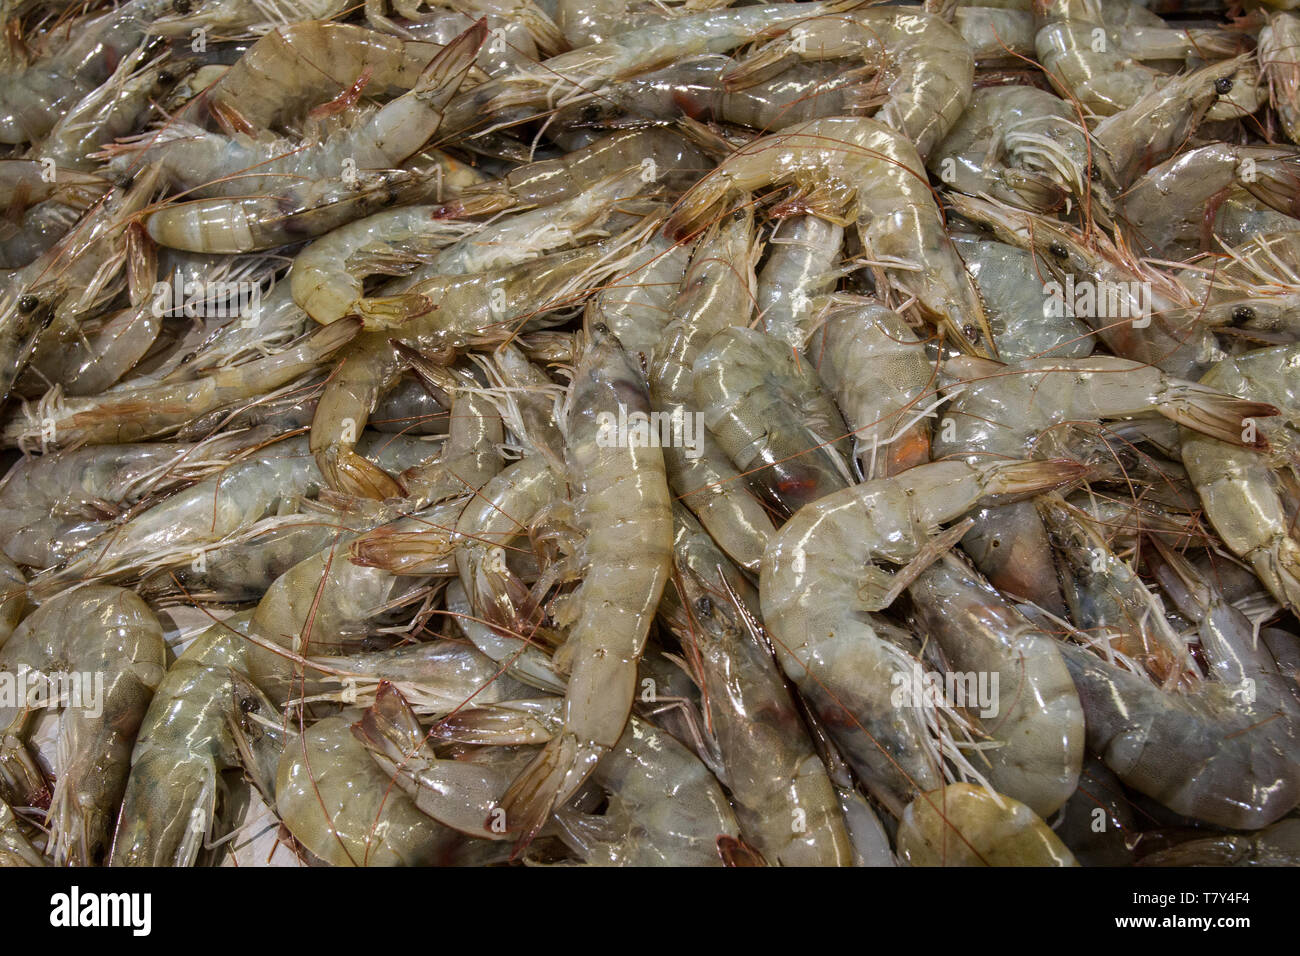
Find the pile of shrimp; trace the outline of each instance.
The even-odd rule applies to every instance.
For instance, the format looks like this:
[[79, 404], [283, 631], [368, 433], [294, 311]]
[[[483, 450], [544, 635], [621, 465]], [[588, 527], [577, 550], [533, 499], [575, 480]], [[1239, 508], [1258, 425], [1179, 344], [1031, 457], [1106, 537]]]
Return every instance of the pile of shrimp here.
[[0, 0], [0, 467], [0, 863], [8, 865], [1146, 866], [1300, 864], [1300, 27], [1288, 8], [1193, 0], [928, 0], [922, 5], [832, 0], [365, 0]]

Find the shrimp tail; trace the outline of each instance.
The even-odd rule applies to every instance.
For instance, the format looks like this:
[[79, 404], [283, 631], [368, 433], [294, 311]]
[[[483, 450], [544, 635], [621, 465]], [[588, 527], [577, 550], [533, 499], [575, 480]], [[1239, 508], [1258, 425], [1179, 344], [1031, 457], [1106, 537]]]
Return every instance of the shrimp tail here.
[[595, 746], [583, 747], [573, 735], [565, 733], [551, 739], [533, 761], [510, 786], [501, 803], [509, 830], [520, 832], [519, 849], [526, 847], [546, 823], [556, 806], [574, 792], [594, 767], [601, 754]]
[[441, 742], [478, 746], [516, 746], [544, 744], [554, 736], [543, 721], [528, 713], [515, 708], [495, 705], [484, 705], [455, 712], [439, 720], [429, 733]]
[[473, 64], [478, 52], [488, 35], [487, 18], [481, 18], [445, 46], [426, 66], [410, 92], [440, 109], [454, 96]]
[[1190, 429], [1230, 444], [1264, 450], [1269, 447], [1266, 438], [1250, 425], [1253, 419], [1279, 415], [1279, 410], [1271, 404], [1245, 400], [1200, 386], [1184, 385], [1175, 388], [1170, 400], [1155, 406], [1162, 415]]
[[714, 222], [724, 214], [728, 201], [734, 197], [729, 178], [717, 172], [702, 179], [683, 196], [676, 209], [665, 224], [665, 233], [679, 240], [685, 239], [704, 229], [710, 222]]
[[414, 317], [425, 314], [432, 310], [435, 306], [431, 298], [418, 292], [388, 296], [363, 298], [357, 301], [356, 313], [361, 319], [364, 327], [370, 329], [384, 329], [398, 327]]
[[541, 611], [527, 586], [515, 574], [503, 565], [485, 565], [479, 568], [473, 580], [476, 606], [484, 609], [484, 617], [489, 626], [505, 636], [530, 638], [541, 620]]
[[568, 52], [571, 48], [561, 29], [540, 7], [533, 3], [527, 3], [518, 17], [538, 48], [539, 53], [549, 57]]
[[785, 37], [780, 37], [766, 43], [751, 53], [737, 59], [736, 63], [724, 71], [722, 77], [723, 89], [727, 92], [737, 92], [754, 86], [775, 76], [787, 68], [789, 58], [793, 53], [793, 45], [791, 40]]
[[238, 134], [251, 136], [256, 134], [257, 130], [252, 122], [248, 119], [235, 107], [223, 100], [208, 99], [207, 104], [209, 114], [217, 124], [220, 130], [229, 137]]
[[1087, 465], [1067, 459], [1049, 459], [992, 464], [986, 493], [1004, 503], [1008, 503], [1037, 495], [1042, 492], [1067, 485], [1085, 476], [1090, 471]]
[[462, 219], [491, 214], [515, 208], [524, 209], [528, 206], [519, 204], [517, 199], [506, 189], [498, 185], [467, 188], [454, 199], [434, 208], [431, 218], [438, 219]]
[[369, 749], [386, 756], [398, 764], [417, 756], [432, 757], [433, 753], [425, 732], [407, 700], [389, 681], [381, 681], [376, 692], [374, 703], [366, 710], [361, 719], [352, 725], [353, 735]]
[[404, 490], [399, 483], [380, 467], [357, 453], [332, 446], [317, 454], [317, 464], [330, 487], [355, 497], [383, 500], [404, 496]]
[[354, 565], [382, 569], [398, 575], [421, 575], [436, 572], [445, 566], [448, 557], [454, 553], [450, 532], [445, 536], [433, 534], [429, 531], [407, 532], [395, 532], [388, 528], [381, 527], [352, 542], [349, 548], [349, 558]]

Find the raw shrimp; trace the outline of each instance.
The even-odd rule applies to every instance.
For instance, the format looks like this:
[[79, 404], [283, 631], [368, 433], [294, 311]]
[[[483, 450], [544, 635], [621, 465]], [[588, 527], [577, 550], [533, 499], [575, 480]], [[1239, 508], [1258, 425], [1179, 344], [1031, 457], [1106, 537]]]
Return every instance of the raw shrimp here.
[[1239, 85], [1235, 78], [1248, 61], [1240, 58], [1213, 63], [1173, 79], [1139, 98], [1128, 108], [1108, 116], [1094, 127], [1092, 136], [1109, 158], [1121, 185], [1126, 186], [1144, 169], [1167, 158], [1181, 147], [1214, 107], [1224, 101]]
[[887, 98], [875, 118], [910, 140], [921, 157], [926, 158], [966, 109], [973, 85], [974, 63], [971, 50], [959, 32], [939, 17], [912, 8], [866, 7], [829, 15], [814, 16], [790, 28], [785, 37], [770, 42], [742, 57], [723, 77], [727, 86], [734, 89], [778, 72], [790, 57], [815, 60], [824, 59], [859, 58], [874, 69], [873, 81], [887, 90]]
[[428, 364], [422, 374], [432, 386], [444, 394], [450, 407], [448, 437], [437, 457], [406, 469], [399, 477], [407, 499], [416, 507], [424, 507], [442, 500], [475, 493], [502, 469], [501, 447], [505, 437], [501, 416], [490, 396], [479, 388], [476, 381], [467, 373], [459, 376], [450, 370]]
[[2, 438], [7, 445], [44, 444], [46, 448], [137, 441], [167, 435], [204, 414], [242, 399], [250, 399], [308, 374], [357, 335], [361, 324], [354, 319], [345, 319], [319, 329], [283, 351], [245, 364], [217, 369], [192, 380], [133, 385], [130, 381], [96, 396], [64, 399], [59, 395], [28, 409], [5, 425]]
[[192, 67], [192, 61], [165, 55], [148, 60], [146, 48], [142, 47], [125, 56], [109, 78], [64, 112], [50, 131], [29, 154], [33, 159], [54, 161], [59, 168], [78, 170], [88, 174], [94, 172], [97, 163], [90, 156], [100, 145], [137, 129], [152, 112], [159, 97]]
[[1060, 222], [994, 202], [951, 193], [949, 202], [960, 215], [991, 228], [998, 238], [1036, 254], [1036, 265], [1050, 269], [1052, 299], [1072, 305], [1074, 316], [1092, 327], [1096, 336], [1117, 356], [1155, 366], [1168, 374], [1197, 379], [1222, 352], [1191, 293], [1169, 275], [1150, 269], [1096, 232], [1087, 237]]
[[157, 168], [142, 171], [131, 186], [116, 188], [99, 199], [71, 231], [27, 266], [8, 275], [8, 286], [0, 296], [0, 401], [8, 398], [14, 383], [33, 353], [40, 334], [52, 320], [57, 324], [71, 324], [118, 291], [117, 276], [127, 257], [126, 227], [130, 218], [151, 199], [159, 178]]
[[700, 148], [676, 131], [662, 127], [652, 126], [647, 128], [615, 133], [555, 159], [542, 160], [517, 166], [501, 179], [468, 189], [440, 210], [441, 215], [458, 218], [509, 209], [537, 206], [547, 207], [576, 198], [633, 167], [643, 184], [657, 183], [676, 193], [688, 188], [710, 164]]
[[839, 269], [841, 244], [844, 236], [844, 227], [813, 216], [793, 217], [788, 229], [775, 227], [769, 241], [769, 256], [758, 276], [757, 307], [763, 321], [763, 329], [770, 335], [787, 343], [796, 350], [803, 350], [812, 329], [812, 320], [824, 303], [824, 297], [833, 291]]
[[758, 330], [732, 327], [718, 332], [694, 360], [694, 399], [712, 436], [740, 471], [778, 509], [791, 515], [807, 504], [848, 485], [849, 431], [814, 368], [783, 342]]
[[632, 717], [618, 741], [602, 756], [591, 775], [591, 782], [606, 792], [609, 805], [599, 816], [569, 805], [556, 810], [555, 818], [559, 837], [590, 866], [722, 866], [718, 841], [738, 836], [737, 820], [718, 782], [699, 759], [673, 737], [637, 717]]
[[986, 788], [955, 782], [941, 789], [919, 795], [907, 808], [899, 827], [898, 852], [901, 859], [910, 866], [1078, 866], [1072, 854], [1042, 819], [1024, 804]]
[[927, 390], [932, 388], [936, 376], [923, 344], [903, 318], [875, 300], [837, 294], [832, 296], [807, 351], [808, 359], [834, 394], [837, 405], [843, 412], [853, 437], [860, 472], [866, 479], [889, 477], [930, 460], [930, 427], [924, 416]]
[[1089, 745], [1127, 785], [1179, 813], [1223, 827], [1256, 830], [1277, 820], [1300, 803], [1300, 730], [1300, 699], [1277, 669], [1269, 652], [1254, 645], [1254, 627], [1185, 561], [1166, 548], [1163, 562], [1173, 573], [1161, 577], [1182, 612], [1197, 622], [1202, 651], [1214, 678], [1187, 692], [1164, 692], [1143, 677], [1103, 661], [1092, 652], [1071, 644], [1061, 646], [1084, 707]]
[[1238, 53], [1238, 37], [1226, 29], [1172, 29], [1151, 14], [1135, 25], [1113, 26], [1106, 23], [1100, 6], [1059, 0], [1047, 0], [1039, 6], [1043, 24], [1036, 38], [1037, 55], [1045, 74], [1062, 96], [1076, 101], [1092, 115], [1108, 116], [1131, 107], [1138, 99], [1169, 81], [1167, 74], [1143, 62], [1197, 57], [1224, 58]]
[[[206, 562], [224, 543], [262, 519], [291, 509], [297, 497], [313, 497], [322, 487], [322, 476], [307, 450], [304, 436], [296, 436], [275, 444], [167, 498], [96, 538], [58, 569], [33, 580], [33, 592], [42, 593], [86, 579], [105, 577], [118, 578], [174, 563]], [[428, 444], [417, 439], [398, 439], [391, 436], [368, 436], [363, 448], [384, 463], [415, 464], [431, 454]]]
[[936, 641], [953, 672], [996, 677], [996, 700], [965, 701], [967, 711], [979, 711], [978, 724], [987, 738], [1002, 745], [982, 752], [988, 761], [987, 780], [998, 792], [1022, 802], [1045, 819], [1062, 806], [1077, 787], [1084, 749], [1084, 715], [1072, 682], [1051, 635], [1037, 628], [959, 557], [950, 553], [925, 570], [909, 588], [918, 633]]
[[541, 455], [530, 455], [509, 466], [487, 483], [466, 507], [456, 526], [462, 543], [455, 553], [462, 593], [470, 597], [465, 607], [477, 613], [459, 620], [476, 645], [495, 660], [511, 665], [511, 672], [521, 680], [552, 692], [563, 690], [563, 682], [542, 650], [529, 642], [536, 625], [534, 604], [527, 587], [507, 565], [507, 554], [514, 540], [528, 533], [544, 508], [563, 493], [562, 478]]
[[20, 563], [38, 568], [60, 563], [109, 528], [112, 518], [150, 494], [168, 493], [185, 482], [228, 466], [230, 456], [246, 442], [255, 444], [262, 435], [221, 437], [207, 443], [120, 444], [59, 451], [20, 460], [10, 471], [0, 489], [0, 549]]
[[279, 26], [259, 38], [206, 92], [207, 107], [225, 130], [251, 133], [276, 130], [297, 122], [309, 110], [332, 100], [362, 81], [367, 96], [399, 96], [415, 87], [424, 69], [441, 50], [438, 44], [408, 41], [354, 25], [316, 20], [307, 20]]
[[[297, 256], [289, 276], [294, 301], [318, 322], [326, 324], [354, 313], [356, 305], [364, 296], [363, 282], [369, 269], [384, 269], [387, 262], [401, 268], [403, 253], [431, 252], [465, 237], [475, 228], [465, 223], [440, 217], [437, 206], [417, 205], [386, 209], [340, 226], [314, 242]], [[367, 270], [355, 273], [345, 265], [359, 252]]]
[[286, 828], [315, 856], [334, 866], [411, 866], [447, 864], [462, 837], [421, 812], [371, 756], [365, 746], [355, 738], [348, 720], [329, 716], [311, 725], [286, 746], [276, 776], [276, 809]]
[[148, 606], [134, 593], [117, 588], [98, 586], [69, 591], [46, 602], [23, 621], [0, 650], [0, 668], [26, 684], [27, 694], [23, 707], [0, 707], [0, 724], [7, 735], [23, 737], [36, 709], [30, 706], [33, 688], [44, 685], [42, 707], [62, 708], [57, 742], [58, 776], [50, 809], [51, 850], [56, 862], [86, 866], [101, 862], [108, 850], [117, 806], [127, 782], [131, 751], [154, 692], [164, 677], [165, 651], [162, 627]]
[[[362, 334], [340, 357], [340, 365], [323, 394], [312, 423], [311, 448], [331, 488], [364, 497], [385, 498], [399, 496], [402, 488], [393, 478], [377, 470], [353, 451], [355, 442], [379, 396], [391, 386], [407, 363], [393, 341], [420, 351], [461, 347], [473, 341], [507, 341], [523, 322], [565, 305], [573, 294], [618, 268], [626, 254], [616, 252], [628, 236], [568, 252], [558, 253], [492, 272], [434, 276], [396, 295], [359, 299], [356, 310], [380, 327]], [[424, 312], [396, 325], [393, 332], [385, 331], [383, 324], [398, 315], [410, 314], [412, 302], [424, 302]], [[344, 318], [324, 328], [331, 329], [350, 321]]]
[[610, 279], [596, 295], [592, 307], [592, 319], [607, 325], [631, 355], [641, 355], [641, 365], [648, 371], [652, 366], [665, 329], [674, 316], [672, 307], [693, 251], [691, 243], [676, 242], [660, 234], [655, 234], [629, 263], [625, 272]]
[[34, 160], [0, 159], [0, 205], [11, 211], [20, 210], [53, 198], [82, 210], [88, 207], [109, 188], [110, 183], [102, 177], [70, 168], [48, 168], [41, 162]]
[[512, 752], [490, 747], [485, 753], [500, 756], [490, 764], [485, 760], [440, 759], [410, 705], [392, 685], [381, 686], [374, 703], [353, 727], [353, 734], [370, 752], [381, 770], [386, 773], [422, 812], [442, 824], [467, 835], [490, 840], [509, 839], [496, 810], [513, 776], [533, 757], [532, 751]]
[[887, 573], [875, 564], [881, 560], [904, 566], [918, 558], [933, 560], [932, 536], [940, 524], [957, 518], [984, 501], [1028, 496], [1076, 478], [1081, 468], [1067, 462], [1010, 462], [976, 467], [952, 461], [920, 465], [899, 475], [846, 488], [805, 507], [787, 523], [769, 545], [763, 561], [760, 588], [762, 611], [780, 662], [872, 792], [894, 806], [899, 814], [914, 792], [931, 790], [943, 783], [925, 743], [928, 731], [919, 709], [891, 707], [897, 674], [911, 680], [913, 659], [879, 632], [889, 626], [871, 614], [888, 606], [895, 591], [909, 583], [915, 572]]
[[[1300, 397], [1296, 385], [1300, 372], [1300, 344], [1249, 352], [1217, 363], [1202, 380], [1202, 385], [1269, 402], [1282, 411], [1281, 419], [1258, 421], [1251, 412], [1241, 416], [1233, 433], [1220, 437], [1185, 428], [1182, 440], [1182, 458], [1205, 509], [1206, 517], [1231, 551], [1250, 563], [1261, 580], [1281, 603], [1300, 613], [1300, 539], [1295, 530], [1294, 498], [1288, 506], [1287, 469], [1294, 481], [1297, 449], [1296, 429], [1300, 427]], [[1262, 435], [1273, 449], [1272, 454], [1262, 448], [1252, 449], [1247, 439], [1254, 434]]]
[[[646, 74], [610, 84], [588, 97], [577, 97], [557, 114], [557, 122], [569, 121], [578, 127], [616, 121], [625, 113], [646, 122], [676, 122], [684, 115], [695, 120], [709, 119], [767, 130], [826, 116], [865, 115], [875, 109], [887, 96], [860, 70], [844, 70], [838, 61], [794, 63], [775, 77], [733, 91], [724, 87], [722, 75], [735, 64], [729, 56], [717, 54], [690, 58]], [[686, 124], [692, 133], [700, 130]]]
[[[389, 603], [414, 591], [421, 581], [413, 575], [423, 573], [454, 574], [453, 527], [464, 502], [452, 501], [389, 523], [368, 534], [386, 536], [423, 533], [422, 568], [402, 568], [407, 577], [376, 565], [354, 551], [361, 539], [342, 530], [328, 547], [296, 564], [278, 578], [265, 592], [251, 618], [250, 631], [262, 639], [263, 645], [249, 655], [248, 674], [277, 702], [304, 688], [303, 669], [294, 656], [338, 656], [345, 641], [364, 636], [367, 626]], [[439, 538], [440, 547], [436, 555], [430, 538]], [[277, 653], [275, 647], [289, 649], [289, 655]]]
[[340, 130], [321, 141], [302, 144], [274, 137], [254, 138], [210, 132], [179, 120], [135, 141], [122, 143], [108, 150], [114, 165], [160, 162], [172, 184], [200, 198], [268, 193], [296, 204], [302, 192], [311, 192], [318, 181], [368, 169], [394, 168], [418, 151], [438, 129], [445, 106], [462, 82], [488, 29], [481, 21], [436, 55], [410, 90], [344, 130]]
[[[962, 456], [971, 461], [985, 461], [990, 456], [1022, 457], [1031, 454], [1039, 442], [1051, 443], [1062, 425], [1157, 414], [1193, 429], [1240, 443], [1243, 418], [1269, 413], [1270, 406], [1245, 401], [1219, 391], [1168, 376], [1154, 368], [1118, 358], [1100, 355], [1081, 359], [1037, 359], [991, 370], [986, 378], [968, 379], [936, 430], [931, 449], [934, 457]], [[1040, 519], [1032, 504], [1023, 503], [980, 513], [963, 546], [995, 587], [1029, 599], [1055, 614], [1065, 613], [1053, 565], [1051, 547]]]
[[[597, 233], [619, 200], [634, 195], [642, 184], [638, 170], [627, 168], [546, 209], [519, 214], [486, 226], [445, 219], [446, 206], [418, 206], [387, 210], [338, 229], [314, 243], [296, 259], [290, 278], [295, 300], [319, 322], [331, 322], [364, 304], [372, 312], [387, 302], [419, 309], [425, 305], [418, 297], [392, 299], [422, 283], [444, 276], [483, 272], [522, 262]], [[371, 270], [401, 272], [404, 257], [410, 255], [411, 265], [426, 259], [428, 264], [384, 290], [394, 295], [365, 299], [362, 281]]]
[[954, 237], [954, 243], [976, 283], [986, 308], [1000, 357], [1003, 361], [1012, 362], [1044, 357], [1075, 358], [1090, 355], [1095, 345], [1093, 332], [1074, 316], [1073, 303], [1053, 294], [1055, 290], [1043, 279], [1052, 272], [1038, 255], [1004, 243], [987, 240]]
[[992, 339], [979, 297], [947, 235], [930, 190], [922, 161], [911, 143], [899, 133], [871, 119], [834, 117], [794, 126], [741, 147], [695, 185], [680, 203], [668, 226], [679, 234], [694, 231], [744, 195], [765, 186], [790, 185], [798, 191], [796, 201], [804, 208], [833, 222], [855, 217], [859, 238], [869, 259], [881, 265], [889, 282], [917, 299], [921, 311], [938, 324], [960, 349], [985, 354], [992, 348]]
[[549, 58], [533, 68], [494, 80], [459, 95], [449, 108], [443, 127], [444, 134], [457, 134], [489, 123], [495, 126], [510, 125], [533, 118], [538, 108], [565, 104], [570, 97], [598, 92], [606, 83], [642, 74], [693, 55], [725, 52], [743, 44], [762, 31], [829, 11], [831, 3], [802, 3], [795, 7], [787, 4], [756, 5], [735, 10], [717, 10], [669, 19], [663, 22], [629, 30], [601, 42]]
[[[447, 612], [454, 618], [461, 633], [483, 653], [503, 667], [509, 675], [520, 682], [550, 693], [563, 694], [566, 680], [556, 673], [548, 655], [525, 638], [502, 633], [504, 629], [490, 626], [475, 613], [459, 580], [455, 580], [449, 583], [446, 595]], [[484, 609], [490, 612], [492, 605]]]
[[294, 698], [293, 705], [326, 701], [369, 707], [394, 690], [419, 714], [439, 718], [455, 714], [465, 716], [480, 709], [488, 710], [525, 700], [533, 690], [503, 674], [497, 663], [459, 641], [440, 639], [376, 652], [364, 652], [338, 657], [298, 657], [293, 660], [312, 676], [297, 689], [320, 690]]
[[1105, 154], [1092, 141], [1070, 104], [1036, 87], [1006, 86], [978, 89], [960, 119], [928, 159], [928, 167], [946, 184], [971, 195], [987, 194], [1001, 201], [1039, 212], [1056, 212], [1070, 196], [1078, 203], [1095, 202], [1108, 211], [1117, 183]]
[[166, 672], [145, 715], [131, 759], [131, 769], [110, 859], [111, 866], [192, 866], [202, 851], [220, 807], [223, 771], [240, 769], [269, 790], [285, 738], [275, 709], [244, 673], [246, 615], [239, 615], [204, 630]]
[[1287, 136], [1294, 143], [1300, 143], [1300, 109], [1297, 105], [1300, 92], [1300, 18], [1291, 13], [1279, 11], [1270, 16], [1267, 24], [1259, 33], [1257, 50], [1262, 76], [1269, 89], [1270, 101], [1277, 112]]
[[149, 214], [144, 223], [150, 237], [161, 246], [194, 252], [235, 254], [267, 249], [311, 238], [329, 232], [390, 203], [426, 200], [441, 197], [441, 178], [400, 170], [357, 170], [354, 177], [330, 177], [296, 182], [283, 195], [251, 195], [167, 203]]
[[[733, 324], [746, 321], [752, 311], [756, 278], [753, 270], [760, 251], [756, 241], [752, 209], [742, 208], [709, 228], [698, 242], [672, 310], [673, 318], [665, 327], [648, 379], [652, 398], [657, 410], [681, 422], [681, 444], [686, 444], [686, 417], [694, 411], [694, 362], [713, 335]], [[674, 441], [664, 451], [665, 466], [672, 489], [708, 529], [725, 553], [747, 570], [756, 570], [767, 542], [774, 530], [772, 521], [711, 435], [693, 435], [695, 448], [677, 447]]]
[[1151, 591], [1128, 564], [1111, 551], [1092, 522], [1054, 495], [1043, 495], [1036, 503], [1059, 558], [1060, 578], [1073, 623], [1145, 668], [1156, 680], [1177, 682], [1185, 677], [1191, 662], [1190, 649], [1169, 623], [1161, 597]]
[[631, 706], [639, 657], [670, 570], [672, 542], [671, 505], [660, 448], [635, 444], [606, 446], [600, 416], [650, 412], [642, 378], [607, 327], [596, 325], [576, 369], [566, 419], [568, 478], [574, 490], [575, 521], [585, 535], [581, 553], [582, 583], [565, 608], [572, 625], [557, 668], [569, 674], [565, 697], [563, 730], [512, 785], [503, 802], [508, 827], [530, 838], [542, 827], [556, 805], [573, 794], [601, 760], [618, 746]]
[[1276, 210], [1290, 214], [1300, 210], [1300, 151], [1289, 147], [1241, 146], [1218, 143], [1185, 152], [1151, 169], [1128, 189], [1123, 198], [1123, 214], [1141, 248], [1149, 254], [1175, 260], [1203, 250], [1206, 205], [1218, 194], [1237, 184]]
[[[690, 659], [696, 660], [707, 703], [707, 725], [717, 742], [724, 774], [744, 839], [772, 865], [848, 865], [851, 858], [849, 840], [833, 785], [804, 728], [798, 710], [769, 650], [747, 628], [746, 614], [755, 614], [757, 596], [686, 510], [679, 505], [675, 510], [673, 586], [680, 602], [670, 620]], [[736, 578], [743, 604], [733, 606], [728, 590]]]

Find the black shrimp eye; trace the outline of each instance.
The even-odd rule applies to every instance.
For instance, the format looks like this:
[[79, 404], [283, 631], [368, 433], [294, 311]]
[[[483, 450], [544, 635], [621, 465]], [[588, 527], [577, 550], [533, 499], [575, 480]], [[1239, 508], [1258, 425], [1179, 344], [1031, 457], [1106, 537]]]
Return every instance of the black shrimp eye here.
[[1257, 317], [1254, 309], [1248, 306], [1238, 306], [1232, 310], [1232, 320], [1237, 323], [1242, 323], [1252, 321]]
[[699, 614], [703, 616], [711, 615], [713, 607], [713, 601], [707, 596], [701, 596], [696, 603], [696, 609]]
[[37, 296], [30, 294], [25, 294], [18, 299], [17, 303], [17, 307], [20, 312], [25, 314], [33, 311], [39, 306], [39, 300]]
[[260, 702], [254, 696], [247, 696], [240, 699], [239, 706], [242, 713], [249, 714], [257, 712], [260, 708]]
[[158, 73], [158, 81], [160, 84], [167, 85], [171, 84], [174, 80], [174, 75], [169, 71], [163, 70]]
[[978, 329], [973, 325], [967, 325], [963, 327], [963, 333], [968, 340], [975, 341], [978, 336]]
[[1089, 163], [1087, 171], [1089, 179], [1095, 183], [1101, 179], [1099, 167], [1094, 163]]
[[1214, 84], [1215, 92], [1221, 96], [1228, 94], [1233, 89], [1234, 81], [1232, 77], [1227, 76], [1216, 79]]
[[178, 14], [188, 14], [192, 8], [191, 0], [173, 0], [173, 10]]
[[746, 212], [744, 208], [740, 208], [735, 210], [732, 214], [733, 221], [738, 222], [742, 222], [746, 216]]
[[1064, 243], [1057, 241], [1053, 241], [1049, 247], [1049, 252], [1056, 258], [1062, 260], [1068, 258], [1068, 250]]

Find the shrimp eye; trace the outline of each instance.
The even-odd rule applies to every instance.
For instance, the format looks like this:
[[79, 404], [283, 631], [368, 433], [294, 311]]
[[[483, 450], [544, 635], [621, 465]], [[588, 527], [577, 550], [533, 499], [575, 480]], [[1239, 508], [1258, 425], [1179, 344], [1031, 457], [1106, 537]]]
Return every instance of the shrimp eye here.
[[1238, 306], [1232, 310], [1232, 320], [1238, 323], [1253, 321], [1256, 317], [1255, 310], [1248, 306]]
[[1049, 247], [1049, 251], [1053, 257], [1062, 260], [1068, 258], [1068, 250], [1064, 243], [1057, 241], [1053, 241]]
[[168, 85], [172, 83], [174, 79], [173, 74], [169, 71], [163, 70], [158, 73], [158, 82], [164, 85]]
[[740, 208], [733, 211], [732, 216], [733, 221], [737, 222], [741, 222], [744, 220], [746, 213], [745, 209]]
[[1087, 170], [1088, 177], [1091, 181], [1096, 182], [1100, 180], [1100, 171], [1095, 163], [1089, 163]]
[[242, 713], [249, 714], [257, 712], [260, 708], [260, 703], [254, 696], [247, 696], [240, 699], [239, 706]]
[[188, 14], [192, 8], [191, 0], [173, 0], [172, 6], [174, 11], [178, 14]]
[[603, 335], [608, 335], [612, 334], [610, 328], [604, 323], [599, 323], [594, 327], [594, 331], [598, 334]]
[[711, 615], [713, 607], [713, 601], [707, 596], [701, 596], [696, 603], [696, 609], [699, 614], [703, 616]]
[[976, 340], [978, 333], [977, 327], [969, 324], [963, 327], [963, 333], [967, 339], [972, 341]]
[[1217, 78], [1214, 84], [1214, 88], [1216, 93], [1221, 96], [1228, 94], [1233, 89], [1234, 81], [1232, 77], [1225, 77]]
[[39, 306], [39, 300], [36, 295], [26, 294], [17, 299], [17, 307], [20, 312], [25, 314], [33, 312]]

